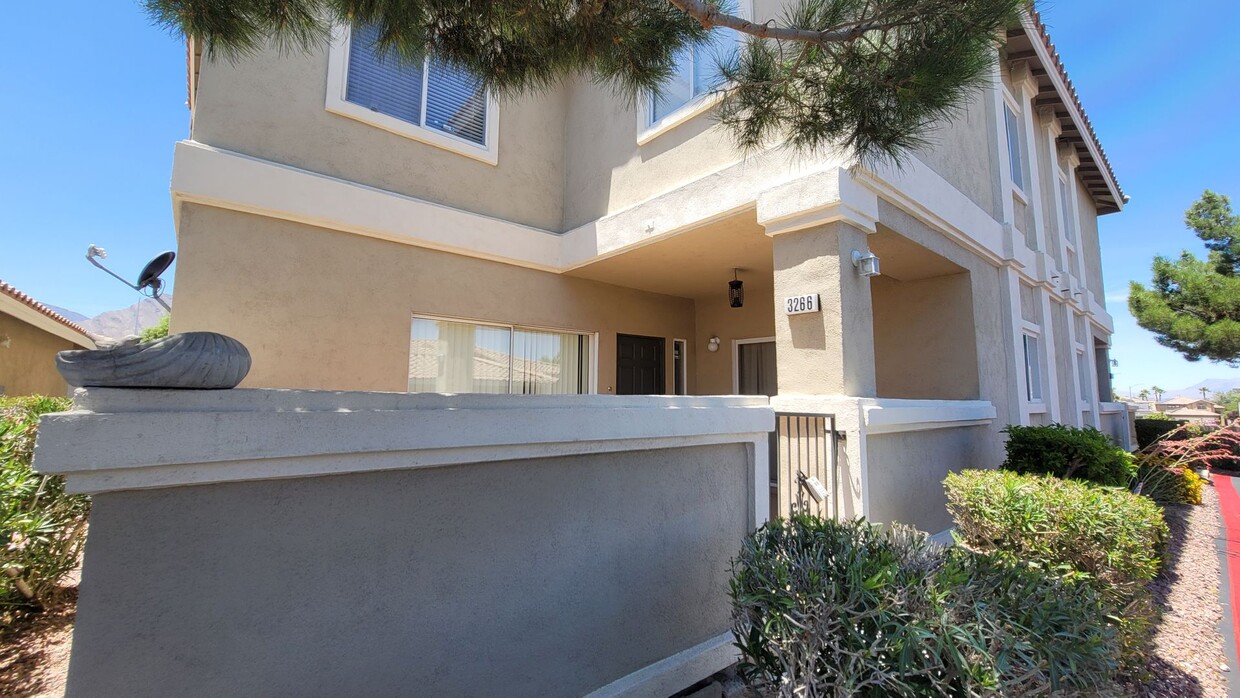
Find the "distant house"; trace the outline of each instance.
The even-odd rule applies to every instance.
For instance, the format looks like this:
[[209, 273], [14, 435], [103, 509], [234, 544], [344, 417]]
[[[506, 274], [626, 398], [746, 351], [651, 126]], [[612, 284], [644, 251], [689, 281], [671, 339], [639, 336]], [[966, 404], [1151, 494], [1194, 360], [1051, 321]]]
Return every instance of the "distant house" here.
[[68, 387], [55, 368], [54, 359], [58, 351], [96, 347], [85, 329], [10, 285], [0, 280], [0, 395], [27, 395], [32, 394], [67, 395]]
[[1188, 397], [1176, 397], [1153, 404], [1154, 411], [1175, 419], [1201, 423], [1217, 422], [1222, 414], [1223, 410], [1222, 406], [1208, 400]]
[[1208, 400], [1188, 397], [1175, 397], [1164, 401], [1156, 403], [1155, 409], [1160, 412], [1164, 412], [1169, 414], [1174, 411], [1181, 410], [1208, 411], [1217, 415], [1222, 412], [1222, 407], [1216, 403]]

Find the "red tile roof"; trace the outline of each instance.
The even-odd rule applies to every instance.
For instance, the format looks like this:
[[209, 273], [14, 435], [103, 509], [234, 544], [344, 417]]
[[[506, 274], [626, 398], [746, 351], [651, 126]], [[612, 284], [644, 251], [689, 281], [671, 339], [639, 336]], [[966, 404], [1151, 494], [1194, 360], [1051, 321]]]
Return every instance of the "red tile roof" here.
[[85, 328], [73, 322], [2, 280], [0, 280], [0, 293], [10, 297], [44, 315], [89, 338], [90, 334]]
[[1118, 205], [1122, 205], [1125, 196], [1091, 121], [1070, 78], [1046, 26], [1041, 17], [1040, 13], [1035, 10], [1031, 9], [1029, 15], [1033, 25], [1038, 33], [1038, 39], [1043, 45], [1054, 63], [1055, 68], [1066, 87], [1073, 104], [1077, 112], [1081, 117], [1088, 132], [1088, 136], [1101, 158], [1101, 163], [1095, 163], [1104, 168], [1119, 195]]

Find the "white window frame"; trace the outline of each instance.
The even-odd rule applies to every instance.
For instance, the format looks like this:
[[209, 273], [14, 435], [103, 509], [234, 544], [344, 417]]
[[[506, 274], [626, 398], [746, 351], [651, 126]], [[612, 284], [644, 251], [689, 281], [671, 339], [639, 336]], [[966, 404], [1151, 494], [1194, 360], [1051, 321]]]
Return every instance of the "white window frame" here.
[[[688, 380], [688, 350], [689, 344], [687, 340], [674, 337], [672, 341], [674, 358], [677, 347], [680, 347], [682, 359], [680, 363], [679, 376], [684, 393], [675, 393], [675, 376], [673, 379], [673, 393], [679, 395], [689, 395]], [[675, 360], [673, 363], [675, 368]]]
[[[412, 320], [440, 321], [506, 329], [510, 332], [509, 339], [509, 353], [510, 359], [515, 350], [515, 335], [518, 330], [580, 335], [587, 338], [590, 350], [589, 362], [586, 368], [587, 378], [587, 392], [578, 394], [598, 394], [598, 367], [599, 333], [569, 328], [506, 323], [468, 318], [412, 312], [410, 316], [411, 322], [410, 330], [407, 335], [412, 334]], [[509, 385], [509, 395], [517, 394], [511, 392], [513, 381], [510, 366]]]
[[[1098, 391], [1091, 367], [1091, 360], [1084, 345], [1076, 343], [1074, 355], [1077, 363], [1075, 367], [1078, 379], [1082, 383], [1078, 387], [1077, 396], [1078, 410], [1082, 412], [1092, 408], [1093, 394]], [[1088, 395], [1082, 394], [1088, 391]]]
[[[722, 96], [717, 90], [692, 97], [684, 104], [661, 119], [653, 120], [654, 94], [647, 93], [639, 100], [637, 118], [637, 145], [645, 145], [659, 136], [709, 111], [721, 101]], [[737, 15], [752, 22], [753, 16], [752, 0], [737, 0]], [[739, 32], [738, 41], [744, 41], [746, 35]]]
[[1029, 148], [1022, 130], [1023, 124], [1023, 111], [1018, 102], [1004, 86], [1003, 92], [1003, 101], [1007, 109], [1011, 110], [1016, 126], [1015, 138], [1019, 147], [1018, 153], [1020, 160], [1020, 178], [1023, 184], [1018, 184], [1012, 165], [1011, 139], [1008, 132], [1007, 111], [1000, 115], [1003, 136], [1008, 154], [1008, 182], [1013, 193], [1018, 196], [1027, 207], [1031, 203], [1026, 192], [1028, 182], [1024, 182], [1029, 176], [1027, 169], [1027, 161], [1029, 157]]
[[769, 337], [732, 339], [732, 393], [739, 396], [739, 359], [740, 345], [747, 344], [758, 344], [763, 343], [776, 342], [776, 337], [773, 336]]
[[[1044, 379], [1045, 371], [1043, 363], [1044, 353], [1044, 343], [1040, 331], [1030, 328], [1026, 326], [1022, 333], [1022, 361], [1021, 366], [1024, 372], [1025, 380], [1024, 400], [1030, 407], [1030, 413], [1039, 413], [1045, 411], [1045, 402]], [[1037, 353], [1033, 358], [1037, 365], [1037, 396], [1034, 395], [1028, 348], [1029, 338], [1037, 342]]]
[[[485, 144], [480, 144], [369, 109], [346, 100], [349, 54], [351, 38], [351, 26], [343, 25], [335, 28], [329, 49], [328, 72], [326, 95], [326, 110], [331, 113], [350, 118], [404, 137], [472, 158], [494, 166], [498, 161], [498, 103], [491, 91], [487, 89], [485, 136]], [[424, 69], [423, 100], [426, 100], [425, 73]]]

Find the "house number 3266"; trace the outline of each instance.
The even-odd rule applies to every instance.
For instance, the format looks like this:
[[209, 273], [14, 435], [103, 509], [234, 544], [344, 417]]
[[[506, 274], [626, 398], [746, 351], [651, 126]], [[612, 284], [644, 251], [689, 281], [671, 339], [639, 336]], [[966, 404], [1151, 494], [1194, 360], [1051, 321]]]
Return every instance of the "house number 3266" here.
[[818, 294], [806, 294], [785, 298], [785, 305], [786, 314], [791, 315], [817, 312], [820, 310]]

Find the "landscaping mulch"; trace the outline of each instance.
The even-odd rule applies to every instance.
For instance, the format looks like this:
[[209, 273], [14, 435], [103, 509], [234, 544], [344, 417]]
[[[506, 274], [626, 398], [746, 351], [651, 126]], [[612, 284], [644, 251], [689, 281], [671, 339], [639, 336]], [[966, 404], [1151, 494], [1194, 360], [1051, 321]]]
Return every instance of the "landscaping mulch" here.
[[76, 607], [77, 587], [65, 588], [56, 607], [22, 620], [0, 633], [0, 696], [51, 698], [59, 698], [64, 695]]
[[1221, 520], [1217, 494], [1211, 486], [1203, 487], [1203, 503], [1199, 506], [1171, 506], [1165, 508], [1165, 518], [1171, 533], [1164, 569], [1150, 585], [1155, 599], [1164, 612], [1158, 626], [1148, 667], [1153, 677], [1130, 687], [1131, 695], [1170, 698], [1193, 696], [1226, 698], [1227, 694], [1227, 667], [1220, 628], [1222, 610], [1219, 599], [1220, 571], [1217, 542], [1221, 534]]

